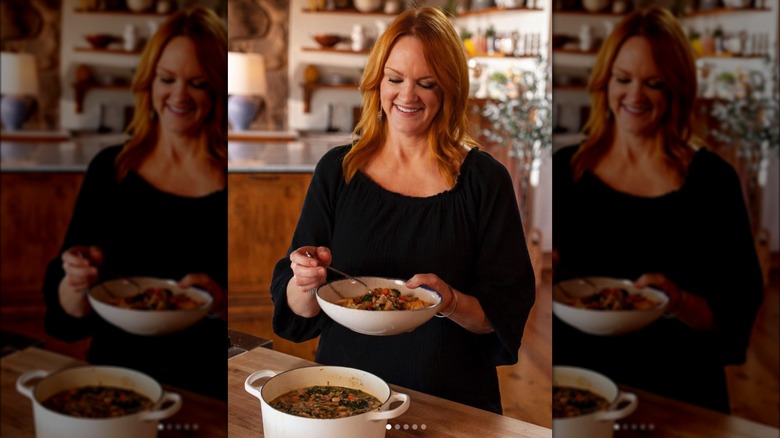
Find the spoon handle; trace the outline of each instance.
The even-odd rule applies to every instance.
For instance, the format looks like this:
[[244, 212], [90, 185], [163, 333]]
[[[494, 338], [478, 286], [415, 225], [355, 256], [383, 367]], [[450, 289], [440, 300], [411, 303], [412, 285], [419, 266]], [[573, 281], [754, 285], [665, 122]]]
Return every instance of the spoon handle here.
[[[372, 293], [371, 288], [364, 282], [354, 277], [328, 265], [320, 265], [327, 269], [332, 271], [347, 278], [357, 282], [364, 286], [367, 289], [369, 293]], [[306, 256], [313, 259], [314, 257], [307, 251], [305, 251]]]

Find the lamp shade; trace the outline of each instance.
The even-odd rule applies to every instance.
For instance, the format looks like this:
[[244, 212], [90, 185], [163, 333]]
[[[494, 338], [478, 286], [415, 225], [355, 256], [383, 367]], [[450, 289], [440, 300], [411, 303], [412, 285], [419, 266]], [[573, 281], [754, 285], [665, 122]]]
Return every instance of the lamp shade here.
[[265, 73], [264, 60], [261, 54], [253, 53], [228, 52], [228, 95], [257, 96], [264, 96], [267, 92], [267, 86]]
[[34, 56], [30, 54], [21, 53], [1, 52], [0, 57], [0, 94], [7, 95], [16, 95], [37, 96], [39, 92], [36, 63]]

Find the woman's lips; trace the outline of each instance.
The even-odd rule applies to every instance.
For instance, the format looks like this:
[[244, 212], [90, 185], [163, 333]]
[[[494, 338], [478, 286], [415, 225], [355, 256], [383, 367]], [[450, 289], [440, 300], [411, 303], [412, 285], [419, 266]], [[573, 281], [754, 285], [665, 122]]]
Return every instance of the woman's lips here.
[[413, 114], [418, 112], [422, 110], [421, 108], [414, 108], [403, 106], [401, 106], [397, 104], [395, 104], [395, 106], [401, 113], [406, 114]]
[[628, 112], [634, 114], [640, 114], [645, 113], [651, 110], [651, 108], [647, 106], [640, 105], [636, 105], [622, 104], [622, 108], [626, 110]]
[[166, 106], [171, 112], [179, 114], [183, 114], [191, 112], [194, 109], [190, 106], [182, 105], [166, 104]]

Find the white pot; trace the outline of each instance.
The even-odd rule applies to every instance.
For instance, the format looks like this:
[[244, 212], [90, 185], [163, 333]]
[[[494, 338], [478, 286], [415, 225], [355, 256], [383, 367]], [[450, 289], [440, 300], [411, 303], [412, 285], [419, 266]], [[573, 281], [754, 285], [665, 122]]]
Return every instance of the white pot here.
[[[605, 398], [609, 401], [609, 408], [591, 413], [575, 417], [553, 419], [553, 428], [556, 438], [612, 438], [614, 433], [614, 424], [615, 420], [626, 417], [636, 409], [638, 402], [635, 394], [620, 391], [614, 382], [605, 376], [596, 372], [582, 368], [563, 366], [553, 366], [553, 386], [565, 386], [588, 390]], [[618, 410], [617, 406], [628, 403]]]
[[[52, 373], [42, 370], [27, 371], [17, 379], [16, 388], [23, 395], [32, 400], [36, 434], [36, 438], [58, 438], [67, 437], [90, 438], [153, 438], [157, 436], [159, 420], [169, 417], [176, 413], [181, 407], [181, 398], [179, 394], [167, 392], [152, 378], [140, 372], [124, 368], [107, 366], [84, 366], [65, 369]], [[134, 414], [111, 418], [80, 418], [62, 414], [44, 407], [42, 403], [51, 396], [61, 391], [88, 385], [107, 385], [133, 390], [151, 399], [154, 403], [153, 407]], [[42, 378], [36, 385], [30, 385], [30, 380]], [[167, 408], [161, 408], [165, 403], [172, 403]]]
[[[263, 423], [263, 431], [266, 438], [312, 437], [323, 438], [381, 438], [385, 437], [387, 420], [402, 415], [410, 405], [409, 395], [393, 392], [382, 379], [367, 372], [351, 368], [330, 366], [311, 366], [279, 373], [268, 370], [257, 371], [248, 376], [245, 382], [245, 390], [260, 400]], [[269, 403], [279, 396], [291, 391], [317, 385], [341, 386], [361, 390], [379, 399], [383, 403], [379, 409], [353, 416], [333, 419], [318, 419], [301, 417], [285, 413], [270, 407]], [[252, 386], [254, 382], [265, 377], [273, 377], [259, 388]], [[390, 410], [390, 405], [397, 401], [403, 401], [400, 406]]]

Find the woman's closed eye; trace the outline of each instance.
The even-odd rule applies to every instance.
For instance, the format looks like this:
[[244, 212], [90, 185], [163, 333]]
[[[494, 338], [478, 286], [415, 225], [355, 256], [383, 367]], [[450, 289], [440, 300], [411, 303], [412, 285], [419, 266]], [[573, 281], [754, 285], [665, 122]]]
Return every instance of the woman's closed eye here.
[[201, 90], [207, 89], [209, 85], [208, 82], [202, 81], [198, 80], [200, 81], [194, 81], [190, 82], [190, 85], [195, 88]]
[[[417, 82], [417, 85], [425, 89], [430, 90], [436, 87], [436, 84], [432, 82], [424, 81], [420, 81], [422, 82]], [[393, 77], [389, 78], [388, 77], [388, 81], [394, 84], [399, 84], [404, 82], [404, 79], [396, 78], [391, 78]]]
[[661, 81], [647, 81], [646, 84], [649, 88], [651, 88], [655, 90], [660, 90], [665, 88], [665, 84]]

